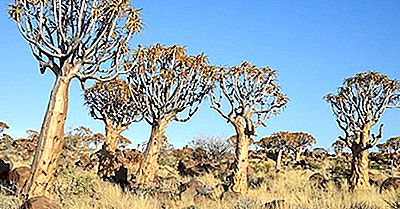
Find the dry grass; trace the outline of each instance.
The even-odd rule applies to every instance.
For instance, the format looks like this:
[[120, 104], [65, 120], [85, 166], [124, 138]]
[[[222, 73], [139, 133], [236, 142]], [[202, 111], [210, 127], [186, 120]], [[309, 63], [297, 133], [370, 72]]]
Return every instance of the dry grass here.
[[[220, 200], [219, 197], [222, 193], [222, 188], [218, 186], [221, 182], [211, 174], [205, 175], [197, 178], [201, 183], [214, 187], [214, 194], [215, 200], [206, 200], [196, 204], [191, 197], [176, 201], [157, 199], [147, 196], [135, 195], [131, 193], [122, 191], [118, 186], [102, 181], [92, 172], [87, 172], [77, 169], [71, 171], [62, 173], [58, 179], [56, 193], [52, 198], [62, 202], [62, 209], [156, 209], [160, 208], [183, 209], [189, 208], [194, 209], [255, 209], [260, 208], [265, 203], [274, 200], [284, 200], [296, 208], [319, 209], [387, 209], [400, 208], [400, 196], [394, 193], [387, 192], [380, 194], [377, 188], [373, 187], [368, 190], [362, 190], [351, 193], [346, 189], [348, 185], [343, 185], [343, 189], [339, 189], [331, 182], [326, 189], [319, 189], [312, 186], [308, 179], [313, 172], [306, 170], [293, 170], [277, 175], [270, 173], [257, 173], [257, 176], [261, 176], [266, 177], [266, 181], [258, 188], [249, 190], [247, 195], [238, 199], [230, 199]], [[20, 202], [19, 200], [0, 193], [0, 209], [17, 209]], [[161, 170], [160, 174], [170, 175], [170, 172], [166, 172]], [[181, 181], [189, 181], [189, 178], [180, 178]]]
[[[351, 193], [344, 189], [338, 189], [333, 185], [328, 185], [328, 188], [324, 190], [318, 189], [310, 185], [308, 180], [309, 172], [290, 171], [284, 174], [280, 175], [268, 180], [259, 188], [250, 191], [246, 196], [239, 199], [219, 200], [206, 200], [197, 204], [190, 198], [183, 199], [178, 201], [165, 201], [154, 199], [150, 197], [136, 196], [129, 193], [122, 192], [120, 188], [112, 184], [98, 181], [96, 187], [96, 197], [80, 196], [73, 196], [64, 202], [64, 209], [104, 209], [108, 208], [119, 209], [135, 208], [142, 209], [150, 209], [163, 207], [176, 209], [189, 208], [216, 209], [214, 208], [229, 209], [233, 209], [260, 208], [261, 205], [272, 200], [283, 200], [299, 208], [318, 209], [336, 209], [357, 208], [356, 205], [365, 205], [359, 208], [371, 208], [388, 209], [390, 208], [385, 200], [393, 200], [393, 193], [380, 194], [374, 187], [369, 190], [356, 191], [355, 193]], [[211, 175], [207, 175], [199, 178], [202, 183], [217, 186], [219, 181]], [[217, 194], [222, 191], [216, 191]]]

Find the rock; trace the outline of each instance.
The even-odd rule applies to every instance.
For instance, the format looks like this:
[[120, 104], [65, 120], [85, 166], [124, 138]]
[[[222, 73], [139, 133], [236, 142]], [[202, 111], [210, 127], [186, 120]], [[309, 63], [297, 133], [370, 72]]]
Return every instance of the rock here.
[[31, 174], [31, 170], [29, 167], [23, 166], [22, 167], [18, 167], [14, 169], [10, 172], [9, 179], [10, 183], [16, 186], [16, 193], [19, 193], [20, 191], [27, 182], [29, 179]]
[[237, 199], [241, 196], [240, 193], [228, 190], [228, 191], [223, 192], [220, 198], [222, 200], [228, 200]]
[[273, 201], [265, 203], [263, 206], [264, 209], [287, 209], [292, 208], [290, 204], [289, 204], [284, 200], [273, 200]]
[[199, 175], [199, 172], [196, 170], [195, 165], [194, 163], [189, 161], [179, 160], [177, 169], [178, 169], [179, 174], [182, 176], [189, 176], [194, 177]]
[[11, 163], [4, 161], [6, 160], [0, 159], [0, 180], [7, 180], [9, 178], [9, 174], [11, 170], [11, 166], [12, 167]]
[[296, 162], [294, 165], [294, 167], [298, 167], [302, 169], [307, 169], [311, 166], [310, 165], [306, 160], [302, 159], [301, 160]]
[[76, 162], [75, 161], [75, 165], [82, 168], [86, 171], [92, 170], [95, 166], [95, 163], [91, 156], [92, 155], [86, 154], [84, 155]]
[[388, 178], [382, 182], [380, 189], [380, 192], [383, 192], [385, 190], [395, 190], [400, 189], [400, 178], [398, 177], [390, 177]]
[[199, 204], [203, 202], [207, 199], [207, 197], [203, 195], [198, 195], [198, 194], [194, 196], [194, 202], [195, 204]]
[[315, 173], [309, 177], [309, 181], [316, 186], [321, 189], [322, 189], [326, 188], [328, 181], [325, 177], [325, 176], [320, 173]]
[[51, 200], [46, 197], [42, 196], [38, 196], [40, 197], [35, 197], [31, 198], [25, 202], [23, 204], [20, 208], [21, 209], [61, 209], [55, 201]]
[[129, 185], [128, 176], [128, 170], [123, 164], [119, 169], [115, 171], [115, 183], [119, 185], [125, 192], [125, 188]]
[[202, 183], [198, 181], [193, 178], [188, 182], [186, 183], [182, 183], [179, 187], [179, 195], [181, 198], [183, 197], [187, 198], [185, 197], [193, 198], [197, 193], [197, 189], [200, 188], [201, 184]]

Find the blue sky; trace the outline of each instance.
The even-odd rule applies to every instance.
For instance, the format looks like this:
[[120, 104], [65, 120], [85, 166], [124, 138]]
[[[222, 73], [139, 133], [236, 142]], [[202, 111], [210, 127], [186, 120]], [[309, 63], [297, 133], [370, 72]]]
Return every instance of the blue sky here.
[[[135, 37], [133, 44], [149, 45], [156, 43], [186, 45], [189, 53], [207, 53], [214, 65], [237, 65], [243, 60], [247, 60], [259, 66], [267, 65], [279, 71], [279, 81], [283, 90], [291, 100], [286, 110], [280, 115], [268, 121], [268, 126], [257, 129], [258, 138], [280, 130], [295, 131], [305, 131], [315, 136], [318, 141], [317, 146], [329, 146], [341, 133], [335, 122], [328, 104], [323, 100], [323, 96], [329, 92], [335, 92], [345, 78], [358, 72], [372, 69], [388, 75], [393, 78], [400, 79], [400, 1], [395, 0], [377, 1], [303, 1], [257, 0], [235, 1], [215, 0], [211, 1], [179, 0], [174, 1], [168, 0], [140, 0], [132, 2], [135, 7], [143, 8], [143, 19], [146, 25], [142, 34]], [[8, 133], [16, 137], [23, 137], [27, 129], [40, 129], [54, 77], [50, 72], [40, 76], [37, 63], [34, 59], [27, 44], [20, 35], [15, 24], [8, 18], [5, 5], [6, 1], [0, 0], [0, 120], [7, 122], [10, 126]], [[205, 101], [193, 119], [186, 123], [171, 123], [166, 134], [174, 145], [181, 146], [187, 143], [196, 135], [217, 135], [227, 137], [234, 133], [234, 129], [215, 112], [209, 109], [209, 102]], [[103, 132], [103, 122], [92, 120], [83, 104], [82, 90], [76, 80], [70, 88], [70, 104], [66, 127], [85, 125], [98, 132]], [[400, 110], [388, 110], [380, 121], [384, 123], [384, 139], [400, 134]], [[143, 122], [132, 126], [124, 134], [136, 144], [148, 139], [150, 127]]]

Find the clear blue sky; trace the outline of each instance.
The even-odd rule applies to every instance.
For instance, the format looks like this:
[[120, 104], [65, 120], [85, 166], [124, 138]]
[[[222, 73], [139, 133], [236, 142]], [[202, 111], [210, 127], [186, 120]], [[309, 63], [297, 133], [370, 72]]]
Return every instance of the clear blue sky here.
[[[236, 1], [216, 0], [212, 1], [178, 0], [160, 0], [156, 1], [140, 0], [132, 2], [135, 6], [143, 8], [143, 16], [146, 26], [142, 35], [136, 36], [135, 43], [146, 45], [156, 43], [185, 45], [190, 53], [207, 53], [212, 63], [218, 65], [235, 65], [246, 59], [259, 66], [267, 65], [279, 71], [279, 79], [282, 87], [291, 100], [286, 110], [279, 116], [269, 121], [266, 128], [262, 127], [257, 130], [258, 138], [280, 130], [309, 132], [318, 139], [318, 146], [329, 146], [341, 132], [337, 126], [329, 106], [322, 98], [327, 92], [334, 92], [344, 79], [360, 71], [372, 69], [388, 75], [393, 78], [400, 79], [400, 0], [372, 1], [331, 1], [317, 0], [313, 1], [249, 0]], [[7, 122], [12, 128], [7, 132], [16, 137], [23, 137], [27, 129], [39, 129], [41, 124], [54, 78], [50, 72], [40, 76], [37, 63], [33, 58], [27, 44], [20, 35], [15, 24], [9, 19], [6, 13], [5, 1], [1, 0], [0, 23], [0, 120]], [[167, 130], [167, 136], [174, 145], [181, 146], [187, 143], [196, 135], [214, 135], [231, 136], [235, 131], [217, 113], [209, 109], [209, 104], [207, 100], [192, 120], [186, 124], [176, 123], [170, 124]], [[70, 107], [66, 127], [84, 125], [103, 133], [103, 123], [92, 120], [83, 104], [82, 92], [76, 80], [70, 88]], [[400, 134], [400, 110], [388, 110], [380, 122], [384, 122], [384, 138]], [[124, 135], [132, 139], [135, 144], [148, 139], [150, 127], [145, 122], [138, 124], [133, 124]]]

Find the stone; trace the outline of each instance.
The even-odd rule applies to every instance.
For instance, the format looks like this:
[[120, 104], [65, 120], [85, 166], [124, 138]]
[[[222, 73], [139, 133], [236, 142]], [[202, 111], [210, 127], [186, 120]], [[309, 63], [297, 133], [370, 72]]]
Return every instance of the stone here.
[[38, 197], [34, 197], [29, 199], [25, 202], [23, 204], [20, 208], [21, 209], [61, 209], [55, 201], [51, 200], [44, 196], [40, 196]]

